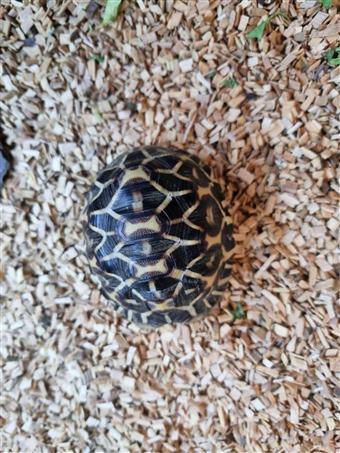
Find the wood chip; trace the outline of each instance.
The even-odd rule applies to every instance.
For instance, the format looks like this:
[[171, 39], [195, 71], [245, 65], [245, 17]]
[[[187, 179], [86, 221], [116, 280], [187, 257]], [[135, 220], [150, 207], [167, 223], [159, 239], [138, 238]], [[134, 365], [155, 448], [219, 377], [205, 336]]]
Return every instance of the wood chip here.
[[193, 61], [191, 58], [179, 62], [179, 65], [182, 72], [187, 73], [185, 72], [190, 72], [192, 69]]
[[167, 28], [170, 30], [172, 30], [179, 26], [179, 22], [180, 23], [182, 18], [182, 14], [180, 12], [176, 12], [172, 14], [167, 24]]
[[250, 184], [254, 181], [255, 176], [246, 170], [247, 169], [241, 168], [238, 173], [238, 177], [249, 185]]
[[335, 23], [330, 25], [329, 25], [324, 29], [320, 31], [314, 31], [311, 33], [311, 37], [314, 38], [323, 38], [333, 36], [339, 36], [340, 34], [340, 23]]

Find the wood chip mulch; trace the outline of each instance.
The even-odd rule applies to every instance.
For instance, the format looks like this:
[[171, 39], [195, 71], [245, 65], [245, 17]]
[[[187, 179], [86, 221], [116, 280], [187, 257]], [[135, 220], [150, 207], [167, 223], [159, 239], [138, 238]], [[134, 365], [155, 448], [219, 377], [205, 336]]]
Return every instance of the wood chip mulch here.
[[[1, 125], [15, 162], [1, 192], [1, 291], [3, 298], [1, 321], [1, 452], [217, 452], [280, 452], [295, 453], [336, 451], [336, 430], [339, 426], [339, 335], [336, 306], [339, 280], [339, 208], [340, 70], [324, 57], [328, 50], [339, 47], [340, 25], [339, 2], [326, 11], [319, 1], [190, 0], [124, 1], [116, 23], [101, 27], [102, 1], [3, 1], [0, 7], [0, 95]], [[84, 258], [81, 221], [85, 194], [99, 169], [116, 154], [134, 145], [154, 144], [184, 147], [201, 156], [224, 178], [234, 220], [237, 245], [232, 278], [224, 302], [206, 318], [183, 326], [169, 326], [148, 333], [118, 317], [104, 302]], [[278, 15], [268, 24], [260, 41], [246, 35], [263, 19], [278, 11], [278, 5], [285, 15]]]

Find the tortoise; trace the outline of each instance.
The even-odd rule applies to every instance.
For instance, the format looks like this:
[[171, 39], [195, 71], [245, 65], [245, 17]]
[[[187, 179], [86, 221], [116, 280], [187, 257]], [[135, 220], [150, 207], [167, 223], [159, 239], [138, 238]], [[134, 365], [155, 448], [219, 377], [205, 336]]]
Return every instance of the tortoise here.
[[183, 150], [153, 146], [144, 146], [119, 154], [110, 165], [100, 171], [88, 194], [87, 221], [85, 227], [86, 251], [92, 272], [97, 275], [104, 294], [115, 309], [129, 320], [143, 326], [156, 327], [169, 323], [184, 323], [208, 312], [222, 297], [231, 271], [231, 258], [234, 247], [232, 233], [233, 227], [222, 185], [214, 175], [213, 169], [202, 163], [199, 158]]

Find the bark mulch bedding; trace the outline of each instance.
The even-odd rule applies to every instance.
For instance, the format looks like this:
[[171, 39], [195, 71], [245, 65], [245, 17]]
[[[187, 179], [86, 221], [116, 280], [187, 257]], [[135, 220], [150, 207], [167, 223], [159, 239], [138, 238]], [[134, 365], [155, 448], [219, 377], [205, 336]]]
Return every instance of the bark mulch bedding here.
[[[329, 63], [328, 51], [339, 47], [340, 25], [339, 3], [335, 1], [327, 11], [319, 1], [190, 0], [124, 1], [116, 23], [101, 27], [102, 1], [2, 1], [0, 8], [0, 95], [1, 125], [15, 162], [1, 192], [1, 290], [3, 298], [1, 320], [1, 435], [3, 452], [230, 452], [336, 452], [340, 387], [335, 375], [339, 372], [337, 309], [339, 258], [339, 210], [340, 68]], [[121, 151], [140, 144], [170, 145], [185, 148], [201, 156], [224, 178], [235, 225], [236, 248], [232, 277], [224, 301], [205, 318], [187, 325], [164, 327], [155, 331], [144, 331], [118, 316], [104, 302], [84, 256], [81, 221], [85, 195], [98, 170]], [[273, 16], [260, 39], [249, 38], [248, 32], [279, 9], [285, 13]]]

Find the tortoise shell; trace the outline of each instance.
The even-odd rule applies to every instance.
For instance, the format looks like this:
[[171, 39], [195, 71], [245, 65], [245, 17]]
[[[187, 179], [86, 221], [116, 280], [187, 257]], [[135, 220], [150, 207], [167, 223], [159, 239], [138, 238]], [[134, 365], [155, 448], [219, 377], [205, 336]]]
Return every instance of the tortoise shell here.
[[89, 193], [87, 212], [88, 221], [85, 230], [87, 253], [92, 271], [98, 276], [105, 296], [111, 301], [114, 308], [134, 323], [155, 327], [168, 323], [186, 322], [205, 313], [218, 302], [223, 293], [231, 268], [231, 257], [234, 246], [232, 235], [232, 223], [226, 205], [225, 195], [211, 168], [205, 165], [196, 157], [185, 151], [154, 146], [145, 146], [117, 156], [110, 165], [100, 172]]

